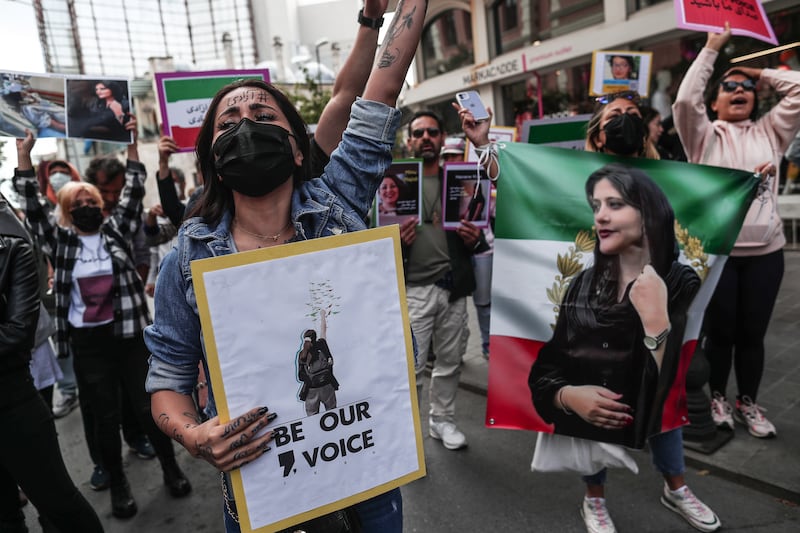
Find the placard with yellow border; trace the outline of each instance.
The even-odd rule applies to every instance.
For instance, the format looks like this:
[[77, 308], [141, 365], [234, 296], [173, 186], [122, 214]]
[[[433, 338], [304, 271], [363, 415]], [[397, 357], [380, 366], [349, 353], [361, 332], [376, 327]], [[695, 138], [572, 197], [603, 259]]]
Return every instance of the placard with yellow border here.
[[[273, 431], [272, 449], [258, 459], [230, 474], [242, 531], [275, 532], [359, 502], [426, 475], [415, 382], [413, 351], [406, 301], [398, 225], [379, 228], [195, 261], [191, 265], [212, 384], [221, 424], [257, 406], [266, 406], [279, 417], [266, 429]], [[303, 386], [300, 357], [305, 337], [322, 336], [321, 316], [325, 311], [325, 338], [337, 387], [334, 407], [321, 403], [317, 414], [307, 415], [308, 397], [321, 397], [307, 392], [306, 402], [299, 399]]]

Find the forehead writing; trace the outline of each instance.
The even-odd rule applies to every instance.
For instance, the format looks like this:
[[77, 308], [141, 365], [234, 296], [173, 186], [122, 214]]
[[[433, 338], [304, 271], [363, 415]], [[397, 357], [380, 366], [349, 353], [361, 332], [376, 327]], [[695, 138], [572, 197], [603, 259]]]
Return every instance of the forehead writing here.
[[268, 97], [266, 91], [254, 88], [238, 92], [226, 98], [225, 103], [226, 106], [231, 106], [243, 103], [249, 103], [254, 102], [263, 103], [267, 103]]

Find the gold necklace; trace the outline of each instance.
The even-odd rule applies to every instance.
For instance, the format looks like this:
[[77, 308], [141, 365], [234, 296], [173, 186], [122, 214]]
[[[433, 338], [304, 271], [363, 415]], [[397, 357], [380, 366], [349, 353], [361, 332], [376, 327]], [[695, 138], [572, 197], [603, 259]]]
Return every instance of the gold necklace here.
[[276, 243], [278, 239], [291, 225], [291, 220], [277, 233], [273, 235], [264, 235], [253, 232], [250, 231], [241, 226], [237, 219], [234, 219], [234, 225], [244, 232], [248, 234], [261, 240], [271, 240]]

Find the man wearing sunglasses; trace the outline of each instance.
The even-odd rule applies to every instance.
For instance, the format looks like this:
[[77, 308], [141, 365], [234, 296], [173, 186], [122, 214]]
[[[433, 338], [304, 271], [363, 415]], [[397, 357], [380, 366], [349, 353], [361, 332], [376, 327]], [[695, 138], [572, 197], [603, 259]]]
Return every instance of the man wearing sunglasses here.
[[476, 285], [471, 260], [472, 254], [487, 251], [488, 246], [481, 230], [463, 219], [457, 231], [444, 231], [442, 224], [442, 170], [440, 166], [440, 153], [445, 137], [444, 127], [440, 118], [432, 111], [418, 111], [408, 124], [408, 146], [414, 157], [423, 159], [422, 221], [413, 218], [402, 224], [400, 228], [403, 251], [409, 319], [419, 348], [416, 363], [418, 393], [421, 393], [421, 376], [431, 352], [436, 356], [430, 382], [430, 409], [429, 432], [432, 437], [441, 441], [447, 449], [454, 450], [467, 446], [466, 436], [455, 426], [455, 398], [468, 336], [466, 297], [474, 291]]
[[[709, 388], [712, 394], [712, 417], [718, 427], [733, 430], [735, 420], [746, 427], [751, 435], [758, 438], [774, 437], [777, 429], [764, 415], [756, 400], [765, 364], [764, 339], [784, 271], [783, 247], [786, 241], [774, 198], [778, 191], [777, 171], [784, 153], [800, 127], [800, 72], [742, 67], [728, 70], [719, 81], [710, 86], [704, 104], [703, 95], [718, 55], [732, 37], [728, 24], [722, 33], [709, 33], [706, 44], [687, 72], [679, 88], [673, 111], [676, 127], [690, 162], [751, 171], [763, 178], [759, 193], [749, 211], [708, 306], [704, 321], [706, 353], [710, 366]], [[759, 117], [756, 84], [771, 86], [783, 98], [771, 109]], [[736, 398], [733, 406], [727, 401], [728, 380], [732, 365], [736, 373]]]

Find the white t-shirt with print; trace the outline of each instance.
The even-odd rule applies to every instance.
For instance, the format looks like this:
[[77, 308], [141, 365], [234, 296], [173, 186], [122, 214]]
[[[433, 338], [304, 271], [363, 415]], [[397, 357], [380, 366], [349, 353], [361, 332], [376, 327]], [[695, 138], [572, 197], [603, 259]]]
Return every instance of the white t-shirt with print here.
[[72, 274], [72, 282], [68, 320], [73, 327], [92, 327], [107, 324], [113, 321], [114, 316], [113, 299], [113, 268], [110, 254], [105, 245], [102, 235], [100, 233], [89, 236], [79, 236], [81, 245]]

